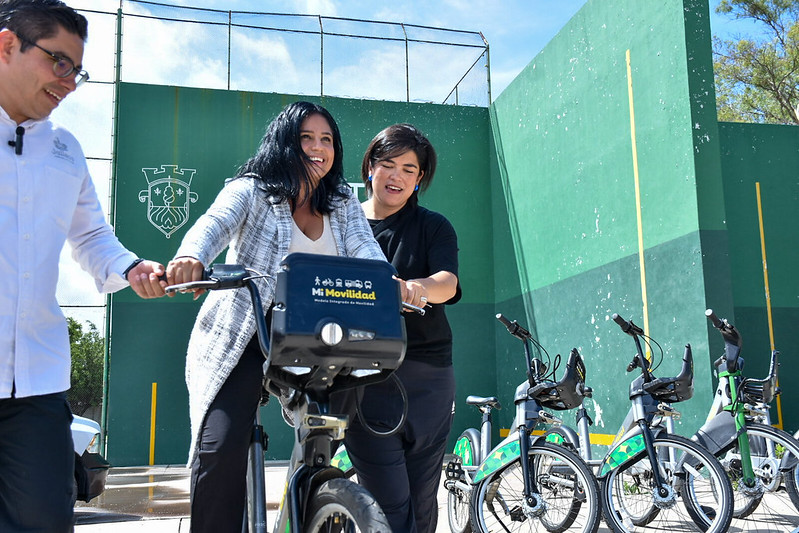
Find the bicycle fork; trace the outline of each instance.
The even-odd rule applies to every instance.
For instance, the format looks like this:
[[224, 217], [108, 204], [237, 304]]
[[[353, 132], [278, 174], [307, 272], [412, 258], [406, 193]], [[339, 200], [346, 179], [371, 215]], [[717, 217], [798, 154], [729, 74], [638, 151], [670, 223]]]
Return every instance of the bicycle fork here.
[[528, 430], [524, 425], [519, 428], [519, 450], [523, 481], [524, 481], [524, 496], [525, 506], [524, 513], [530, 517], [539, 517], [543, 515], [546, 510], [544, 501], [541, 497], [539, 492], [534, 484], [535, 475], [534, 468], [529, 459], [530, 437]]
[[247, 517], [243, 524], [249, 524], [249, 533], [267, 533], [267, 528], [265, 479], [264, 464], [264, 453], [267, 447], [268, 438], [258, 419], [258, 413], [256, 413], [249, 450], [248, 465], [248, 476], [250, 480], [248, 484], [248, 504], [245, 510]]
[[752, 463], [750, 445], [746, 428], [746, 419], [744, 410], [738, 407], [738, 393], [737, 388], [738, 384], [735, 378], [741, 375], [740, 370], [732, 374], [723, 371], [719, 373], [719, 378], [727, 378], [730, 391], [731, 404], [724, 406], [723, 410], [730, 411], [734, 418], [741, 463], [742, 476], [741, 480], [746, 487], [751, 489], [755, 487], [757, 482]]

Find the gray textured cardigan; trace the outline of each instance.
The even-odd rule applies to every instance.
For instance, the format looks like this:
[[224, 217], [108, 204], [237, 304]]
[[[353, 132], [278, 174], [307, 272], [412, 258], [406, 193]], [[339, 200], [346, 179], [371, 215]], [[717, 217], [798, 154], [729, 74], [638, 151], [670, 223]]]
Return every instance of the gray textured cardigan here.
[[[280, 260], [287, 255], [291, 237], [292, 221], [289, 202], [270, 203], [252, 178], [239, 178], [228, 181], [213, 203], [185, 235], [176, 255], [194, 257], [207, 267], [229, 245], [224, 262], [244, 265], [264, 274], [276, 274]], [[196, 455], [201, 425], [210, 404], [229, 375], [255, 332], [255, 324], [249, 292], [242, 290], [208, 292], [196, 319], [188, 346], [186, 366], [186, 382], [188, 387], [192, 438], [188, 461], [189, 466]], [[341, 201], [330, 215], [330, 223], [339, 255], [344, 256], [386, 260], [374, 237], [357, 198], [349, 190], [349, 197]], [[265, 311], [271, 305], [274, 295], [274, 279], [259, 280], [259, 288]]]

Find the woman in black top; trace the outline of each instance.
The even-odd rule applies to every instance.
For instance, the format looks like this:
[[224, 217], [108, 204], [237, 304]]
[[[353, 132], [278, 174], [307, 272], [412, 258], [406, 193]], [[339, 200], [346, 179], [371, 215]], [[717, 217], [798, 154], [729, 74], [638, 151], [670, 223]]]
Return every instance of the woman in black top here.
[[[455, 386], [452, 364], [452, 334], [444, 310], [444, 304], [455, 304], [462, 295], [458, 281], [457, 238], [453, 227], [445, 217], [418, 205], [418, 194], [431, 184], [436, 167], [436, 153], [427, 138], [410, 124], [397, 124], [384, 129], [370, 143], [362, 162], [362, 176], [369, 198], [362, 205], [376, 238], [387, 258], [394, 266], [403, 285], [403, 300], [426, 309], [424, 316], [406, 312], [407, 350], [403, 364], [396, 373], [406, 390], [408, 399], [408, 417], [401, 431], [389, 437], [378, 437], [366, 430], [359, 419], [355, 419], [344, 440], [360, 481], [375, 497], [385, 513], [395, 533], [434, 533], [437, 520], [437, 492], [446, 445], [452, 420]], [[370, 427], [386, 432], [396, 425], [403, 407], [396, 383], [390, 381], [366, 387], [361, 403], [361, 415]]]

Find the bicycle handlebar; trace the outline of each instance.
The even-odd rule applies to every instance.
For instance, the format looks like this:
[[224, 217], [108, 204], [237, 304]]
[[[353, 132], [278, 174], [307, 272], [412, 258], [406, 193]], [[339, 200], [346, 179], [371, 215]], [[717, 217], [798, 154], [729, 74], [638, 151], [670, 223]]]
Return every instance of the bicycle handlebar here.
[[706, 317], [710, 320], [714, 327], [718, 329], [722, 329], [725, 325], [723, 321], [719, 319], [712, 309], [707, 309], [705, 312]]
[[716, 315], [712, 309], [708, 309], [704, 312], [709, 321], [710, 320], [714, 327], [719, 331], [723, 338], [725, 343], [725, 355], [713, 364], [717, 367], [721, 362], [726, 361], [727, 371], [731, 373], [740, 370], [739, 365], [740, 352], [742, 343], [742, 339], [736, 328], [725, 319], [721, 319]]
[[521, 340], [525, 340], [531, 338], [530, 332], [520, 325], [519, 325], [517, 321], [512, 321], [508, 320], [505, 316], [498, 312], [496, 315], [497, 320], [503, 324], [511, 335], [520, 339]]
[[[633, 337], [636, 343], [638, 349], [632, 360], [628, 365], [626, 369], [628, 373], [641, 366], [640, 360], [643, 359], [643, 354], [640, 345], [638, 337], [644, 334], [643, 330], [632, 322], [624, 319], [615, 312], [612, 316], [613, 321], [617, 323], [623, 332]], [[648, 369], [644, 369], [646, 374], [649, 374]]]
[[631, 321], [627, 321], [620, 316], [616, 313], [612, 314], [612, 319], [619, 325], [623, 332], [633, 337], [643, 335], [645, 332]]
[[[271, 277], [267, 275], [262, 275], [240, 265], [216, 264], [204, 269], [202, 279], [200, 280], [167, 286], [164, 291], [168, 294], [177, 292], [199, 290], [219, 290], [243, 288], [253, 279]], [[421, 316], [425, 316], [426, 310], [402, 301], [402, 307], [407, 310], [415, 312]]]

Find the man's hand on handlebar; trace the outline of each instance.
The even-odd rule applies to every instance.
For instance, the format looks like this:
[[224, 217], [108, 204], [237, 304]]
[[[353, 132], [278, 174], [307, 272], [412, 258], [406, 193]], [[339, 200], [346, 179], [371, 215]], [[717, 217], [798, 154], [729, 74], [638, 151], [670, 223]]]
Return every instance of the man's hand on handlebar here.
[[163, 265], [155, 261], [147, 260], [143, 260], [134, 266], [127, 274], [127, 279], [132, 289], [140, 297], [146, 299], [162, 297], [165, 293], [164, 289], [167, 285], [163, 278], [164, 270]]
[[[192, 257], [178, 257], [169, 262], [166, 270], [167, 282], [169, 286], [174, 285], [202, 280], [204, 276], [205, 268], [203, 264], [198, 260]], [[205, 291], [205, 289], [194, 289], [194, 300], [200, 297]], [[169, 293], [169, 297], [174, 296], [174, 293]]]

